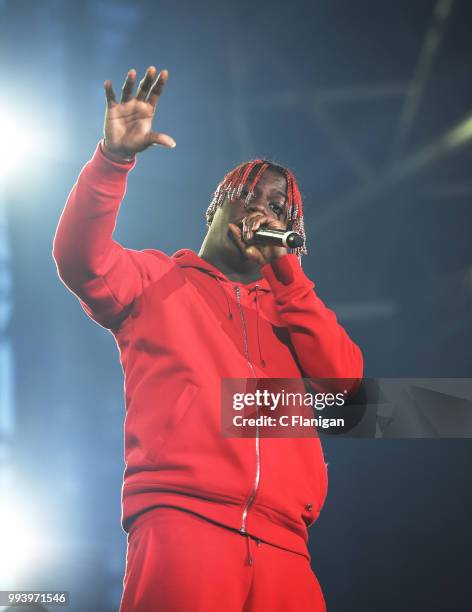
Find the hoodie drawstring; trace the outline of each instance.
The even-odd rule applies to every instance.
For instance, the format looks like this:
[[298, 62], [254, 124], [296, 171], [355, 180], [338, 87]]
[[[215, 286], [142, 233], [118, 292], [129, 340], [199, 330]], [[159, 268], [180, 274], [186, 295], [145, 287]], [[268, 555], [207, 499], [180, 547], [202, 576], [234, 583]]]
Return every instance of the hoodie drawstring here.
[[228, 318], [229, 320], [233, 319], [233, 314], [231, 308], [230, 301], [226, 291], [224, 288], [221, 283], [222, 283], [221, 279], [219, 277], [215, 277], [218, 282], [218, 285], [222, 291], [225, 297], [228, 311]]
[[252, 566], [253, 564], [253, 559], [250, 546], [250, 536], [246, 534], [247, 550], [248, 555], [247, 560], [247, 565]]
[[252, 540], [256, 545], [259, 548], [261, 544], [261, 540], [257, 538], [253, 538], [253, 537], [247, 534], [245, 534], [247, 545], [247, 559], [246, 564], [250, 566], [254, 565], [254, 559], [253, 554], [251, 550], [251, 544], [250, 540]]
[[[263, 357], [262, 352], [260, 336], [260, 322], [259, 295], [258, 291], [260, 287], [256, 284], [249, 292], [255, 291], [256, 313], [256, 330], [259, 359], [262, 367], [266, 367], [266, 363]], [[215, 276], [217, 283], [224, 295], [226, 301], [228, 317], [229, 320], [233, 319], [233, 313], [231, 309], [231, 303], [226, 290], [225, 289], [222, 284], [222, 281], [219, 277]]]
[[257, 339], [259, 355], [260, 362], [262, 367], [265, 367], [266, 365], [265, 361], [262, 355], [261, 344], [260, 340], [259, 321], [260, 316], [259, 311], [259, 307], [258, 292], [259, 286], [255, 284], [255, 290], [256, 312], [256, 321]]

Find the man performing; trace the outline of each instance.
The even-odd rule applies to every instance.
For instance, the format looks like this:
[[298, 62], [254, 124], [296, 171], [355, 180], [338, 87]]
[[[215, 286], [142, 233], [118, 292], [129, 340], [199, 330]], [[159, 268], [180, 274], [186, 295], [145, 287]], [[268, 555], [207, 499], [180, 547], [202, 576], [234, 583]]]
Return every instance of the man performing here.
[[315, 292], [298, 261], [305, 250], [255, 244], [254, 234], [259, 228], [294, 229], [304, 237], [302, 201], [292, 172], [264, 159], [243, 163], [222, 179], [206, 212], [208, 231], [198, 255], [186, 248], [170, 256], [152, 248], [140, 251], [123, 248], [112, 237], [128, 174], [136, 164], [135, 156], [155, 143], [171, 148], [176, 144], [170, 136], [152, 131], [153, 116], [169, 73], [149, 67], [134, 96], [135, 70], [129, 70], [118, 103], [109, 80], [105, 82], [107, 105], [103, 138], [71, 191], [57, 229], [53, 251], [60, 278], [77, 297], [88, 315], [115, 336], [125, 377], [126, 418], [122, 524], [129, 537], [121, 612], [275, 612], [318, 612], [326, 610], [323, 595], [311, 565], [307, 547], [308, 527], [317, 519], [327, 494], [327, 471], [319, 438], [222, 437], [220, 388], [222, 379], [362, 378], [363, 355]]

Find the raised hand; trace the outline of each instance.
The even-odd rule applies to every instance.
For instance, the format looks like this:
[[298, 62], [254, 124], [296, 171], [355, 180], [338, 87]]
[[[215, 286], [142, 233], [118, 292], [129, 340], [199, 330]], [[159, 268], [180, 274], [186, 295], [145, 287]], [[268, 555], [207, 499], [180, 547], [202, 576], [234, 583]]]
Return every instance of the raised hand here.
[[166, 134], [152, 131], [152, 121], [161, 95], [168, 78], [168, 70], [162, 70], [158, 75], [155, 66], [150, 66], [139, 84], [136, 96], [132, 96], [137, 74], [134, 69], [129, 71], [123, 85], [121, 99], [119, 104], [116, 100], [111, 81], [107, 80], [104, 84], [107, 106], [104, 125], [105, 152], [123, 158], [129, 158], [153, 145], [160, 145], [171, 148], [175, 147], [176, 143], [172, 137]]

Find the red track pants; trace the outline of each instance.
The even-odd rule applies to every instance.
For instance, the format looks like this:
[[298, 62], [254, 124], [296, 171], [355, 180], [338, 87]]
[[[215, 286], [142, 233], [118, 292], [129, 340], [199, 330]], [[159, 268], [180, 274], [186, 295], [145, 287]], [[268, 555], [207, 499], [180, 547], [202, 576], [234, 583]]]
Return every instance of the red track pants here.
[[308, 560], [303, 556], [252, 538], [186, 511], [165, 507], [159, 507], [141, 515], [129, 534], [124, 589], [120, 612], [227, 612], [325, 612], [326, 608], [321, 588]]

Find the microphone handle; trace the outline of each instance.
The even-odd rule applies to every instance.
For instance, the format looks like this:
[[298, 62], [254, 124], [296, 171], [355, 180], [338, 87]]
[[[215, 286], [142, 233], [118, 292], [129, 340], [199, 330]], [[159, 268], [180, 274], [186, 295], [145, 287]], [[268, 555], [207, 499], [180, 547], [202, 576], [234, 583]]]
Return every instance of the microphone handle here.
[[289, 230], [277, 230], [265, 228], [261, 228], [254, 233], [253, 240], [256, 244], [280, 246], [291, 248], [295, 248], [303, 246], [304, 242], [303, 237], [296, 232]]

